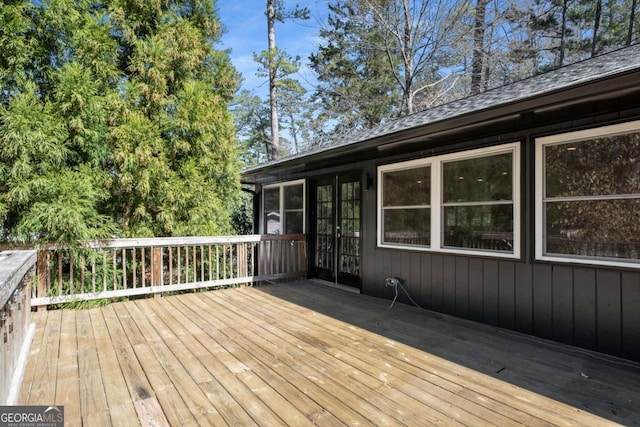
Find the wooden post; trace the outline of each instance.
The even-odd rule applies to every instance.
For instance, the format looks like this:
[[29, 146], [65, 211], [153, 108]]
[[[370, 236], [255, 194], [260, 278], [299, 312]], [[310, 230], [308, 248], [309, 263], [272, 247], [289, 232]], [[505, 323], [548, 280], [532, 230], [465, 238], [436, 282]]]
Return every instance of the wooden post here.
[[[162, 286], [162, 247], [158, 246], [152, 248], [151, 273], [151, 286]], [[157, 298], [161, 297], [161, 293], [156, 293], [153, 295]]]
[[[49, 270], [49, 263], [50, 255], [48, 250], [40, 250], [37, 255], [37, 280], [38, 282], [36, 292], [36, 297], [45, 297], [47, 293], [48, 286]], [[38, 311], [47, 311], [47, 306], [43, 305], [37, 308]]]

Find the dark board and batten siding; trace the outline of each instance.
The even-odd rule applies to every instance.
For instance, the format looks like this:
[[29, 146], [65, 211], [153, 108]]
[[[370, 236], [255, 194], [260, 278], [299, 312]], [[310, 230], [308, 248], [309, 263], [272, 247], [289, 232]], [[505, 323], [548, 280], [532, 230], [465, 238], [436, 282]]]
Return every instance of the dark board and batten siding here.
[[[375, 249], [375, 267], [365, 275], [365, 293], [393, 299], [394, 289], [384, 287], [385, 277], [396, 276], [404, 279], [406, 288], [413, 299], [424, 308], [588, 349], [621, 356], [633, 360], [640, 360], [640, 273], [588, 267], [544, 264], [527, 264], [520, 262], [385, 249]], [[398, 300], [410, 304], [409, 299], [400, 292]]]
[[[393, 299], [394, 290], [384, 286], [386, 277], [395, 276], [402, 278], [412, 298], [423, 308], [591, 350], [640, 361], [640, 270], [553, 262], [538, 262], [533, 259], [534, 243], [535, 137], [640, 119], [638, 103], [636, 98], [614, 105], [610, 103], [591, 104], [580, 109], [571, 109], [518, 124], [513, 128], [499, 130], [495, 133], [460, 134], [454, 139], [431, 144], [429, 150], [415, 151], [379, 159], [366, 165], [365, 171], [375, 176], [377, 166], [418, 157], [426, 157], [444, 152], [459, 151], [516, 141], [521, 141], [521, 221], [522, 259], [515, 260], [411, 250], [380, 248], [376, 245], [377, 210], [374, 190], [363, 196], [363, 293]], [[410, 300], [400, 291], [398, 300], [410, 304]]]

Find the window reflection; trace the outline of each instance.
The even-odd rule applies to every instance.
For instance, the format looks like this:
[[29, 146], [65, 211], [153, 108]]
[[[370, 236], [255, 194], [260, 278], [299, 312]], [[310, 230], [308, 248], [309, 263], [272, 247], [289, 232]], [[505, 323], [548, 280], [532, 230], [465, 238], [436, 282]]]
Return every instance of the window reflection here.
[[383, 194], [383, 206], [395, 206], [430, 205], [430, 180], [431, 168], [427, 166], [418, 168], [384, 173]]
[[301, 182], [300, 184], [286, 184], [265, 188], [263, 191], [263, 213], [264, 229], [266, 234], [300, 234], [304, 232], [304, 186]]
[[640, 194], [640, 133], [630, 133], [632, 134], [608, 136], [575, 143], [568, 143], [546, 146], [544, 150], [545, 156], [546, 197], [573, 197], [607, 195]]
[[384, 243], [427, 246], [430, 244], [431, 212], [430, 208], [431, 186], [431, 166], [424, 166], [416, 168], [389, 172], [385, 172], [382, 177], [383, 199], [382, 221], [383, 227], [382, 239]]
[[502, 251], [513, 252], [513, 178], [512, 174], [513, 152], [443, 163], [443, 186], [442, 190], [443, 204], [443, 246], [447, 247]]
[[512, 152], [503, 154], [443, 163], [443, 203], [510, 200], [512, 199]]
[[544, 253], [597, 258], [631, 259], [637, 261], [640, 257], [640, 132], [599, 136], [583, 140], [543, 146], [545, 189], [543, 213], [545, 222]]
[[548, 203], [546, 208], [547, 226], [547, 252], [559, 254], [632, 259], [640, 259], [640, 223], [638, 216], [640, 209], [640, 199], [604, 200], [561, 202]]
[[495, 206], [477, 206], [447, 207], [443, 208], [444, 216], [444, 222], [443, 245], [449, 247], [456, 247], [488, 250], [513, 251], [513, 205], [497, 205]]
[[264, 197], [263, 205], [265, 230], [267, 234], [280, 234], [281, 227], [280, 226], [280, 190], [279, 186], [274, 188], [266, 188], [263, 193]]

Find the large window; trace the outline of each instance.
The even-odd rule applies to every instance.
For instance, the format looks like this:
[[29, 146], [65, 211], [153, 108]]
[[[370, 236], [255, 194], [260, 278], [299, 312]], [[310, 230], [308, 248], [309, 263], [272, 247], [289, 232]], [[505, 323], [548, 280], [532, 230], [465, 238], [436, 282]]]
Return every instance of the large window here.
[[519, 172], [519, 144], [509, 144], [501, 146], [446, 155], [381, 166], [379, 170], [379, 224], [378, 245], [384, 247], [403, 247], [446, 252], [475, 253], [483, 254], [492, 253], [498, 256], [519, 257]]
[[537, 178], [536, 201], [536, 223], [537, 227], [536, 254], [539, 259], [564, 259], [577, 262], [640, 266], [640, 121], [541, 138], [536, 143]]
[[431, 175], [431, 165], [421, 165], [417, 167], [411, 167], [405, 164], [406, 169], [392, 170], [382, 172], [382, 219], [382, 242], [392, 244], [415, 245], [430, 246], [431, 213], [430, 189]]
[[263, 203], [262, 214], [263, 222], [262, 229], [265, 234], [297, 234], [304, 233], [305, 204], [304, 193], [304, 181], [295, 181], [286, 183], [263, 187]]
[[442, 167], [442, 197], [443, 247], [451, 247], [504, 251], [511, 252], [513, 247], [514, 212], [513, 171], [513, 151], [491, 155], [443, 162]]

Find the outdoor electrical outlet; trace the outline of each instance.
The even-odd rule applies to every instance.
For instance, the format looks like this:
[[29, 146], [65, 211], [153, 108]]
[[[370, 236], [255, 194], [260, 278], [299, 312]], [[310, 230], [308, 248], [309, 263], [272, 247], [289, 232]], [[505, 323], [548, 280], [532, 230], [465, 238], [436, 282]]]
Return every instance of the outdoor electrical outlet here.
[[386, 279], [386, 286], [397, 287], [400, 283], [400, 279], [396, 277], [390, 277]]

